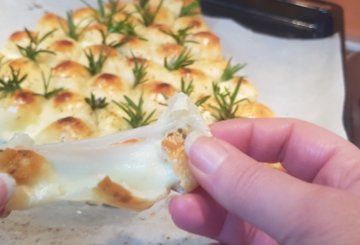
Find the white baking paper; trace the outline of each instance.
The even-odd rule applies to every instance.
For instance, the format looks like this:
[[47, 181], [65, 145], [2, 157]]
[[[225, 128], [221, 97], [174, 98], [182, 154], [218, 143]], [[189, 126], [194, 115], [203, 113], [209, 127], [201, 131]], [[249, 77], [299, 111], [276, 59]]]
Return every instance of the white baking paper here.
[[[344, 84], [341, 57], [339, 36], [317, 40], [291, 40], [272, 37], [255, 33], [229, 20], [207, 19], [214, 31], [220, 36], [226, 55], [239, 63], [247, 63], [246, 68], [241, 72], [249, 78], [259, 91], [259, 100], [270, 106], [279, 117], [293, 117], [313, 122], [342, 136], [346, 136], [342, 124], [342, 112], [344, 96]], [[15, 212], [7, 219], [0, 221], [0, 238], [1, 244], [23, 245], [34, 244], [60, 244], [96, 245], [135, 244], [204, 244], [210, 241], [187, 233], [180, 230], [172, 223], [167, 210], [167, 199], [151, 209], [139, 214], [123, 210], [109, 208], [100, 206], [96, 207], [80, 204], [61, 203], [20, 212]], [[49, 11], [64, 15], [67, 10], [81, 6], [82, 2], [75, 0], [0, 0], [0, 43], [4, 43], [11, 33], [25, 27], [31, 28], [45, 11]]]
[[302, 119], [317, 124], [345, 137], [345, 133], [342, 121], [342, 116], [344, 100], [344, 80], [341, 53], [341, 44], [339, 34], [329, 38], [314, 40], [304, 40], [284, 39], [258, 34], [241, 27], [230, 20], [208, 20], [214, 31], [221, 37], [225, 54], [233, 56], [238, 62], [247, 63], [244, 73], [259, 90], [259, 100], [272, 108], [278, 117], [292, 117]]

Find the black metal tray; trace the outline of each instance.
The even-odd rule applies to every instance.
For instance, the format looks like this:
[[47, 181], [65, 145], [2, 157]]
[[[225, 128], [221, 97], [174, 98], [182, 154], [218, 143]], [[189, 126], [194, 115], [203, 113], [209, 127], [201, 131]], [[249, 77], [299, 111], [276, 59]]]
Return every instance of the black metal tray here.
[[330, 36], [337, 32], [343, 32], [343, 14], [342, 8], [335, 4], [314, 0], [201, 0], [202, 10], [206, 15], [231, 18], [240, 23], [256, 31], [278, 36], [292, 38], [321, 38]]

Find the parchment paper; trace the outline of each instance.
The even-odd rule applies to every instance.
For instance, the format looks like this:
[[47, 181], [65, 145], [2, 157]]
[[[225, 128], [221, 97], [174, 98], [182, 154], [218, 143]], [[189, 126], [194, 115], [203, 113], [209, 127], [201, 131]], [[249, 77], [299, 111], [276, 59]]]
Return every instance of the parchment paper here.
[[[279, 117], [295, 117], [315, 123], [345, 137], [345, 132], [342, 125], [342, 111], [344, 96], [344, 86], [339, 36], [318, 40], [292, 40], [276, 38], [252, 32], [229, 20], [206, 19], [213, 29], [221, 38], [225, 54], [238, 62], [248, 64], [242, 73], [249, 78], [259, 91], [259, 100], [271, 107]], [[0, 221], [0, 244], [24, 245], [31, 244], [92, 244], [96, 245], [129, 244], [204, 244], [210, 241], [186, 233], [176, 228], [172, 223], [167, 211], [167, 200], [147, 211], [139, 214], [117, 209], [102, 207], [95, 207], [82, 204], [59, 203], [22, 212], [15, 212], [7, 219]], [[44, 11], [52, 11], [64, 16], [66, 10], [76, 7], [82, 6], [81, 1], [69, 0], [38, 0], [0, 0], [0, 43], [4, 42], [13, 31], [27, 27], [31, 29]]]

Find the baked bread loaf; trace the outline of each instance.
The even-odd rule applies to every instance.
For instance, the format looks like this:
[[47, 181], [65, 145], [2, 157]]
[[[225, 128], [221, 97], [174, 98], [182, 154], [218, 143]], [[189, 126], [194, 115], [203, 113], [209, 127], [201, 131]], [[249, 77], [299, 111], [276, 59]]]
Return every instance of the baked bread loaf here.
[[242, 66], [223, 56], [219, 37], [210, 30], [201, 14], [198, 1], [194, 0], [159, 0], [131, 1], [99, 0], [97, 5], [90, 5], [70, 11], [63, 17], [53, 13], [47, 13], [42, 16], [33, 30], [27, 29], [16, 31], [9, 38], [0, 52], [0, 112], [2, 116], [0, 120], [0, 139], [8, 140], [17, 132], [23, 132], [31, 136], [37, 144], [60, 142], [64, 142], [107, 135], [149, 124], [156, 121], [159, 116], [166, 108], [168, 98], [180, 91], [187, 94], [199, 108], [208, 123], [235, 117], [259, 117], [270, 116], [272, 111], [257, 101], [257, 91], [249, 81], [238, 73]]
[[[272, 115], [271, 110], [257, 101], [257, 91], [247, 78], [238, 74], [243, 66], [222, 55], [220, 38], [210, 30], [201, 14], [199, 2], [195, 0], [136, 0], [132, 1], [98, 0], [96, 5], [87, 4], [82, 8], [69, 11], [64, 17], [53, 13], [45, 13], [38, 22], [35, 28], [16, 31], [9, 38], [0, 53], [0, 141], [10, 141], [0, 149], [0, 172], [6, 172], [13, 176], [17, 183], [17, 191], [7, 208], [11, 210], [26, 208], [56, 200], [89, 201], [138, 210], [146, 208], [173, 189], [180, 191], [191, 191], [196, 184], [189, 172], [183, 144], [187, 134], [193, 131], [208, 134], [206, 124], [237, 117], [267, 117]], [[30, 137], [35, 144], [13, 143], [20, 137], [15, 133], [24, 133]], [[177, 102], [168, 99], [175, 96]], [[185, 97], [190, 99], [196, 108]]]

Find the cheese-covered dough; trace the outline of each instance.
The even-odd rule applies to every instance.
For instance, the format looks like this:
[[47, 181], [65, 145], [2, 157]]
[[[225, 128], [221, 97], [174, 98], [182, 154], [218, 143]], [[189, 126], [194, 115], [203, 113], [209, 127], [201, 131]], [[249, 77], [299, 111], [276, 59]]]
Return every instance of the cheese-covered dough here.
[[[222, 107], [230, 107], [228, 117], [264, 117], [273, 115], [270, 110], [257, 102], [257, 91], [251, 83], [237, 72], [241, 67], [222, 55], [221, 40], [208, 26], [201, 15], [198, 0], [104, 1], [72, 10], [61, 16], [55, 13], [46, 13], [39, 20], [35, 27], [18, 30], [11, 35], [1, 51], [0, 70], [0, 79], [6, 86], [0, 84], [0, 110], [9, 115], [7, 122], [14, 125], [0, 125], [0, 139], [7, 140], [16, 132], [23, 132], [29, 135], [39, 144], [61, 141], [69, 141], [106, 135], [143, 125], [129, 122], [136, 108], [138, 113], [151, 116], [144, 124], [154, 123], [168, 105], [168, 98], [178, 92], [184, 92], [198, 105], [208, 123], [227, 118], [218, 117]], [[230, 92], [236, 88], [238, 81], [242, 84], [234, 96], [235, 100], [230, 102]], [[215, 83], [221, 90], [213, 89]], [[222, 98], [226, 103], [220, 106]], [[216, 97], [215, 90], [219, 92]]]
[[[5, 172], [11, 175], [16, 181], [16, 189], [15, 194], [8, 204], [7, 209], [12, 210], [23, 209], [60, 200], [89, 202], [133, 209], [141, 210], [149, 207], [155, 202], [169, 193], [171, 189], [183, 192], [193, 190], [197, 185], [189, 171], [184, 146], [184, 142], [188, 134], [195, 132], [201, 135], [209, 135], [210, 132], [199, 111], [184, 94], [178, 94], [169, 101], [169, 106], [156, 123], [148, 126], [98, 138], [64, 143], [36, 145], [28, 144], [29, 140], [24, 136], [18, 136], [6, 145], [0, 146], [0, 172]], [[59, 131], [58, 127], [69, 127], [66, 132], [71, 134], [78, 129], [77, 135], [88, 132], [84, 125], [70, 118], [68, 123], [60, 122], [50, 126], [45, 135], [56, 135]], [[72, 122], [76, 126], [71, 126]]]

